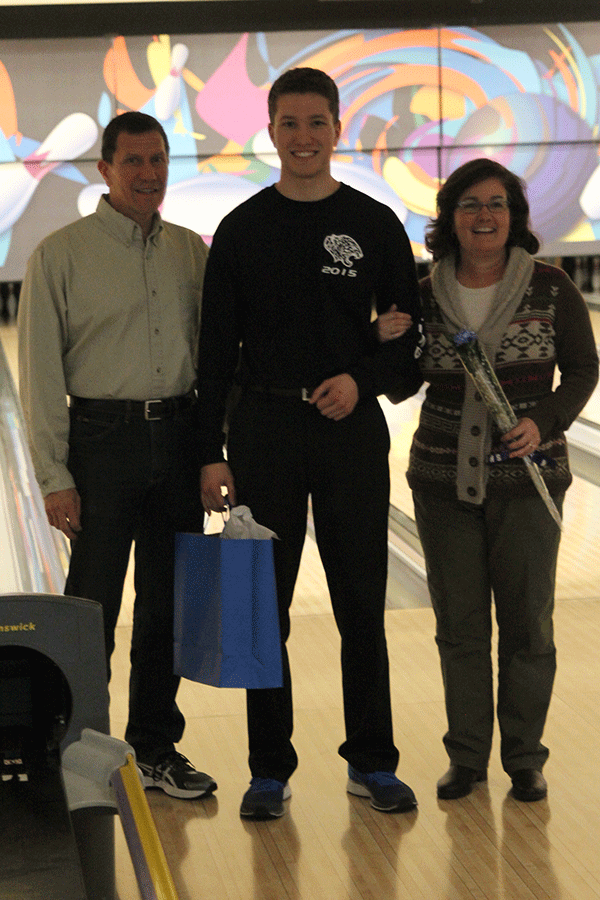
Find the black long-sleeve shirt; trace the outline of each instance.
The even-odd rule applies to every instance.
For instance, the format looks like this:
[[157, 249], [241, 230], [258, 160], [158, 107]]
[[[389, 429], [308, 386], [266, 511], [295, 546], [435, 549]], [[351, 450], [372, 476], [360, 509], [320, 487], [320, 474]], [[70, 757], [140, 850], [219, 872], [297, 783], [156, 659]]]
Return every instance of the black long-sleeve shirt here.
[[372, 310], [382, 314], [393, 304], [419, 321], [418, 285], [411, 246], [401, 222], [387, 206], [344, 184], [334, 194], [317, 202], [297, 202], [282, 196], [275, 187], [266, 188], [225, 216], [215, 234], [205, 275], [199, 355], [199, 383], [201, 454], [203, 464], [222, 460], [222, 429], [226, 399], [240, 360], [243, 380], [252, 385], [314, 389], [326, 378], [346, 372], [354, 378], [361, 398], [387, 393], [397, 386], [403, 372], [416, 391], [420, 378], [415, 361], [416, 326], [396, 341], [378, 345], [371, 329]]

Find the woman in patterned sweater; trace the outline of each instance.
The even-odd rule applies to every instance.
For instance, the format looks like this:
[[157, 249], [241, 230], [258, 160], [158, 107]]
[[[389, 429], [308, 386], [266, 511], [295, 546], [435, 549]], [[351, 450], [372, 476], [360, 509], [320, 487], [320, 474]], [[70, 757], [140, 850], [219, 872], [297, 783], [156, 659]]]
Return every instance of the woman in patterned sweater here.
[[[590, 397], [598, 378], [598, 358], [587, 308], [578, 290], [562, 270], [533, 259], [540, 245], [529, 229], [529, 208], [521, 180], [495, 161], [477, 158], [452, 173], [438, 194], [438, 216], [429, 227], [426, 242], [435, 262], [430, 276], [421, 282], [426, 345], [419, 364], [428, 388], [411, 449], [407, 478], [413, 493], [416, 520], [425, 556], [445, 691], [448, 731], [443, 739], [451, 765], [436, 787], [441, 799], [461, 798], [486, 777], [494, 722], [491, 603], [493, 594], [499, 639], [497, 712], [501, 738], [500, 756], [515, 798], [528, 802], [545, 797], [548, 789], [541, 770], [549, 754], [541, 740], [552, 691], [556, 662], [552, 617], [560, 531], [537, 491], [521, 458], [536, 451], [544, 457], [543, 477], [559, 511], [571, 479], [564, 433]], [[517, 425], [504, 436], [497, 431], [487, 408], [456, 354], [453, 336], [464, 328], [476, 333], [518, 418]], [[386, 316], [378, 321], [379, 339], [385, 339]], [[554, 389], [555, 368], [561, 379]]]

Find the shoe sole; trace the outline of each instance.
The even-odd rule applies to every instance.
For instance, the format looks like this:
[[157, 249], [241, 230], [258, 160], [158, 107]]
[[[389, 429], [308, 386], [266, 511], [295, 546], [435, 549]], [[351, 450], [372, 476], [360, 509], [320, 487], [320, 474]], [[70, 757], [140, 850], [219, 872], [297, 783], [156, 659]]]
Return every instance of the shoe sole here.
[[539, 792], [534, 795], [530, 794], [525, 794], [520, 792], [513, 787], [511, 791], [513, 798], [519, 801], [524, 802], [534, 802], [542, 800], [547, 798], [547, 790], [543, 792], [544, 793]]
[[417, 802], [408, 797], [397, 804], [392, 806], [386, 806], [378, 805], [368, 788], [364, 785], [349, 778], [346, 788], [347, 792], [353, 795], [371, 799], [371, 806], [378, 811], [387, 812], [406, 812], [417, 808]]
[[189, 799], [191, 800], [211, 796], [217, 788], [216, 782], [210, 787], [205, 790], [191, 790], [179, 789], [172, 785], [155, 782], [150, 776], [142, 776], [143, 787], [146, 789], [157, 789], [161, 790], [169, 796], [178, 799]]
[[285, 813], [284, 808], [277, 812], [262, 807], [258, 807], [254, 810], [245, 812], [246, 811], [240, 810], [240, 815], [242, 818], [256, 821], [265, 821], [271, 819], [281, 818]]

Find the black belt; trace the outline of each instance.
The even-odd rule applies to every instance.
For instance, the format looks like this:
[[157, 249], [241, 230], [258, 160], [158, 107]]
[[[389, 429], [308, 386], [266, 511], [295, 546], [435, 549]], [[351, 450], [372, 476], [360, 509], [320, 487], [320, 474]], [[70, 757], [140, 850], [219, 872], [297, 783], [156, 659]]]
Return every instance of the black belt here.
[[303, 401], [309, 401], [313, 392], [306, 388], [288, 388], [259, 385], [248, 385], [247, 389], [251, 391], [265, 394], [271, 396], [291, 398], [299, 399]]
[[191, 407], [196, 401], [196, 396], [193, 391], [188, 394], [174, 397], [149, 400], [111, 399], [96, 399], [71, 396], [70, 401], [71, 406], [90, 409], [128, 416], [141, 417], [148, 421], [156, 421], [174, 416], [176, 412]]

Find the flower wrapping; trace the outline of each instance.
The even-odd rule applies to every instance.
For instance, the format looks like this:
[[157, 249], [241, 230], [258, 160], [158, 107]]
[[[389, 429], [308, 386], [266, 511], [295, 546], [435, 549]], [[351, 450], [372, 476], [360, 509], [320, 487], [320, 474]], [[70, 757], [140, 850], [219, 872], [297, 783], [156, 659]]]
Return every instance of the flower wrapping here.
[[[511, 430], [517, 423], [517, 418], [487, 357], [474, 332], [465, 329], [457, 333], [453, 338], [456, 351], [466, 371], [472, 379], [499, 429], [504, 434]], [[536, 462], [529, 456], [525, 456], [523, 461], [535, 486], [558, 527], [562, 529], [561, 517], [554, 503]]]

